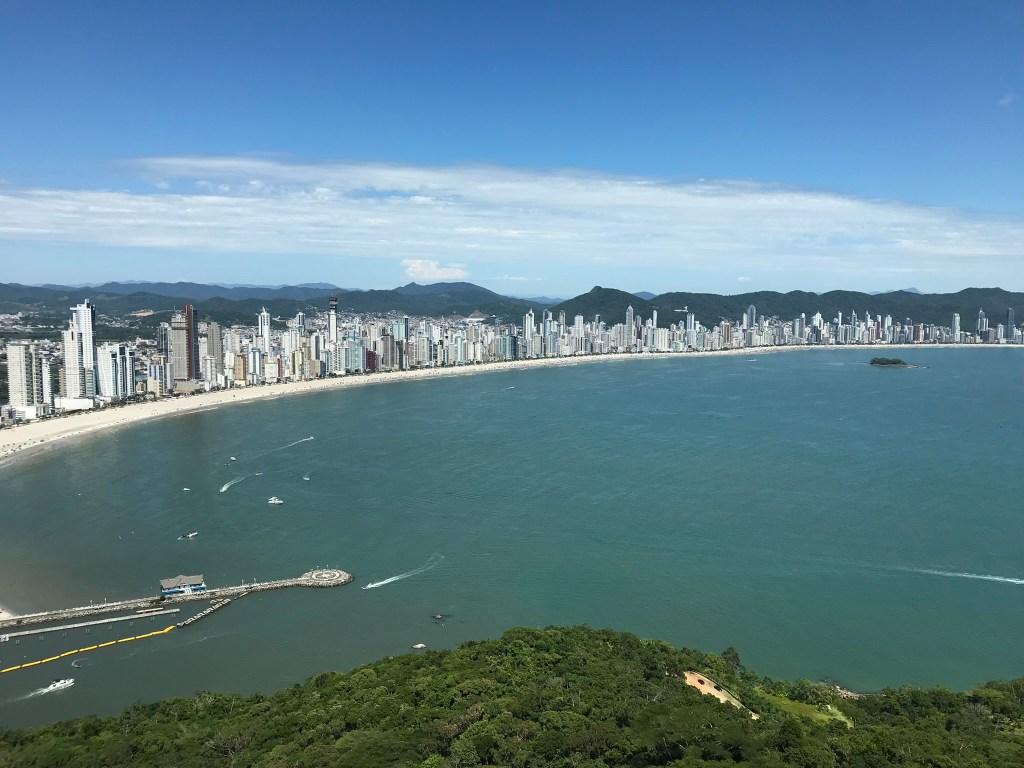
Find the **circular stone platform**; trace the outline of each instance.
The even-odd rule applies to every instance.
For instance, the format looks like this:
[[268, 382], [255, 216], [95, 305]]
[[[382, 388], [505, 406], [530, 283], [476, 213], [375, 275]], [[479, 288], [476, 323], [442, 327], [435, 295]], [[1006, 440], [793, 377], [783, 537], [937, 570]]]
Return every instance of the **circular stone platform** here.
[[353, 579], [352, 575], [339, 569], [316, 569], [302, 575], [302, 579], [306, 582], [308, 586], [325, 587], [337, 586], [349, 583]]

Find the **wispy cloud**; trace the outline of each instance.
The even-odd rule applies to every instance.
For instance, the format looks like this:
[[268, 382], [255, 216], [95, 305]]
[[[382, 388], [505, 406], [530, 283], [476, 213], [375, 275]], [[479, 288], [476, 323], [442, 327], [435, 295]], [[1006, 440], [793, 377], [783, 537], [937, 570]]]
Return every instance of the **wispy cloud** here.
[[401, 264], [405, 271], [406, 277], [412, 280], [438, 281], [453, 280], [459, 280], [467, 278], [470, 274], [462, 266], [453, 264], [442, 267], [437, 260], [415, 259], [404, 259]]
[[495, 281], [528, 281], [536, 279], [524, 276], [506, 275], [490, 278], [490, 280]]
[[814, 270], [824, 277], [864, 273], [894, 266], [940, 269], [961, 285], [975, 282], [973, 269], [980, 263], [1000, 263], [1005, 271], [1024, 270], [1024, 220], [989, 217], [943, 208], [933, 208], [748, 182], [706, 181], [687, 183], [574, 171], [527, 171], [496, 167], [425, 167], [363, 163], [293, 163], [249, 157], [162, 157], [131, 161], [130, 167], [151, 184], [145, 192], [0, 186], [0, 241], [59, 243], [214, 253], [305, 255], [327, 258], [377, 259], [402, 266], [407, 277], [417, 280], [465, 279], [470, 274], [498, 273], [514, 264], [518, 274], [538, 274], [552, 265], [581, 276], [601, 268], [641, 266], [668, 274], [694, 271], [763, 274], [765, 266], [796, 274]]
[[1017, 101], [1018, 97], [1016, 93], [1010, 92], [1005, 95], [1000, 99], [996, 102], [997, 106], [1004, 108], [1008, 108]]
[[740, 276], [737, 278], [737, 282], [744, 283], [748, 283], [752, 282], [752, 278], [745, 276]]

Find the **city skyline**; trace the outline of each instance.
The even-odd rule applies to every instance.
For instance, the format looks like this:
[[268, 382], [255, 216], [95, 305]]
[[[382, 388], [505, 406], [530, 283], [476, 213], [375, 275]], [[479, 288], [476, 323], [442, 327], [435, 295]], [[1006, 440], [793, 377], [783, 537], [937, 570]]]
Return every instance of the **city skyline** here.
[[0, 55], [11, 76], [1, 91], [12, 117], [0, 130], [8, 154], [0, 164], [0, 251], [12, 282], [86, 283], [117, 279], [290, 283], [326, 280], [344, 287], [385, 288], [411, 281], [467, 280], [507, 295], [576, 295], [597, 282], [650, 291], [887, 290], [912, 286], [933, 294], [975, 285], [1024, 290], [1024, 135], [1019, 41], [1024, 12], [1016, 2], [949, 3], [937, 14], [931, 4], [793, 4], [767, 8], [736, 2], [706, 7], [653, 3], [640, 8], [446, 3], [365, 8], [324, 5], [295, 10], [276, 3], [146, 8], [113, 2], [82, 8], [19, 7], [11, 12], [14, 35]]

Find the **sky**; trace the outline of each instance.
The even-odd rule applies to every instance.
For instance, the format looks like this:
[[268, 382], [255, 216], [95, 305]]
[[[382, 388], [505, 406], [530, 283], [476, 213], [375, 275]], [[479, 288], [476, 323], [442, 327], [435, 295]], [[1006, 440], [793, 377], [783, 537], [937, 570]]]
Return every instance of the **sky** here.
[[996, 286], [1024, 292], [1024, 1], [778, 2], [690, 0], [683, 2], [234, 2], [0, 2], [0, 281], [33, 284], [145, 280], [272, 284], [326, 282], [347, 288], [390, 288], [412, 281], [466, 280], [512, 296], [572, 296], [599, 285], [633, 291], [884, 290], [912, 287], [931, 293]]

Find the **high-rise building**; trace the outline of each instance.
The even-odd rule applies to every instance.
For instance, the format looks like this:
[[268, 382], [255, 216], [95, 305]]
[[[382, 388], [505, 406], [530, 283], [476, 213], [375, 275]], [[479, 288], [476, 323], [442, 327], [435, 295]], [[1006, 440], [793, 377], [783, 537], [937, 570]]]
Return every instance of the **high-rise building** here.
[[210, 321], [207, 325], [207, 355], [213, 359], [212, 370], [214, 377], [223, 373], [224, 357], [224, 352], [222, 331], [218, 323]]
[[977, 322], [977, 332], [981, 334], [988, 330], [989, 326], [988, 320], [983, 310], [979, 309], [978, 317]]
[[7, 346], [8, 356], [8, 375], [10, 404], [17, 408], [27, 408], [35, 406], [49, 407], [53, 402], [48, 361], [40, 352], [35, 344], [12, 343]]
[[270, 321], [271, 323], [270, 313], [263, 307], [258, 316], [258, 321], [257, 334], [259, 338], [260, 349], [264, 355], [269, 356], [271, 352], [271, 334]]
[[98, 387], [98, 396], [115, 401], [126, 399], [134, 394], [135, 358], [135, 350], [122, 343], [106, 343], [99, 346], [97, 353]]
[[1013, 307], [1008, 307], [1006, 312], [1005, 333], [1008, 340], [1013, 341], [1015, 334], [1015, 312]]
[[68, 329], [63, 332], [64, 360], [64, 393], [67, 398], [94, 397], [97, 391], [96, 372], [96, 360], [94, 334], [95, 320], [95, 307], [86, 299], [83, 303], [71, 308], [71, 316]]
[[[337, 311], [338, 296], [332, 295], [329, 300], [328, 327], [328, 340], [333, 344], [337, 344], [338, 340]], [[408, 324], [408, 318], [406, 318], [406, 328]]]
[[184, 313], [176, 311], [172, 314], [166, 336], [167, 342], [167, 363], [169, 367], [169, 378], [173, 381], [188, 381], [191, 377], [188, 355], [187, 317]]
[[960, 342], [961, 328], [960, 317], [959, 313], [954, 313], [952, 320], [952, 332], [953, 340], [958, 343]]

